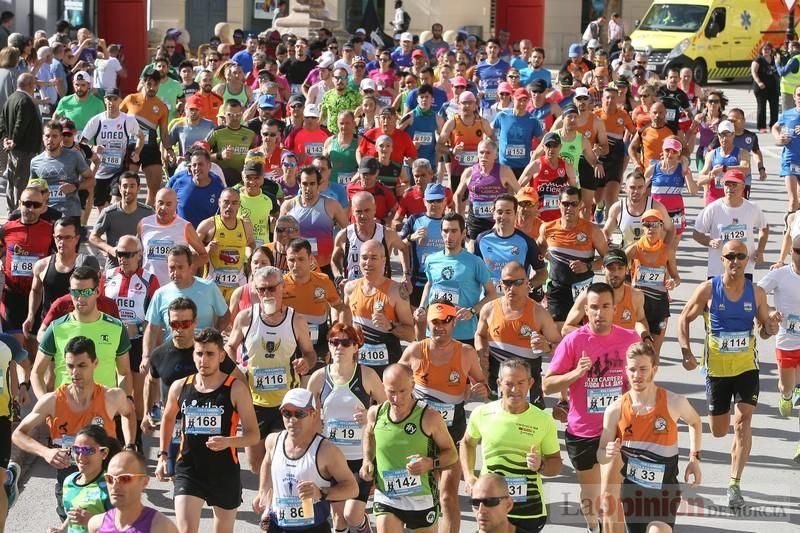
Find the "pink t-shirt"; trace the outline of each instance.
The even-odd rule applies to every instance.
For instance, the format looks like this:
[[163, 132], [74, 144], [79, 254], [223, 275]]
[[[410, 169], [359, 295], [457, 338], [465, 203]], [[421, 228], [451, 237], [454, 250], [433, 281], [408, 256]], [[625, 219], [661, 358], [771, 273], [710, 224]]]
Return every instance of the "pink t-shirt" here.
[[641, 340], [637, 332], [613, 325], [610, 334], [603, 336], [595, 335], [587, 324], [567, 335], [557, 347], [549, 366], [549, 371], [559, 375], [567, 373], [575, 369], [583, 351], [592, 359], [593, 365], [584, 377], [574, 382], [569, 388], [569, 400], [570, 405], [567, 424], [567, 429], [572, 436], [592, 438], [598, 437], [602, 434], [604, 409], [628, 390], [628, 385], [625, 373], [626, 350], [633, 344]]

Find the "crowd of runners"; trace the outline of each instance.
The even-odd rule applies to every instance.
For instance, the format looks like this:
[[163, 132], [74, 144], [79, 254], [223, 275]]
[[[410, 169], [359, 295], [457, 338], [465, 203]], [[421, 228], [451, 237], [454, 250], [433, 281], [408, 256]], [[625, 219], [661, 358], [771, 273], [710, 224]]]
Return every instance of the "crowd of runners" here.
[[[469, 499], [480, 532], [540, 532], [548, 523], [548, 478], [574, 468], [587, 532], [672, 532], [684, 484], [702, 485], [703, 424], [686, 397], [656, 385], [660, 356], [678, 361], [706, 391], [710, 437], [731, 439], [729, 507], [745, 506], [740, 486], [752, 446], [751, 420], [759, 398], [758, 340], [776, 336], [781, 415], [790, 417], [800, 395], [795, 386], [800, 359], [800, 223], [797, 178], [800, 174], [800, 78], [788, 76], [780, 86], [789, 103], [770, 128], [775, 143], [782, 146], [781, 167], [767, 170], [785, 181], [789, 202], [779, 261], [758, 281], [752, 277], [771, 236], [763, 211], [748, 199], [753, 178], [767, 179], [764, 157], [742, 109], [729, 109], [722, 85], [700, 87], [686, 68], [657, 73], [622, 33], [603, 47], [591, 33], [569, 47], [564, 65], [550, 72], [544, 50], [503, 31], [484, 42], [462, 32], [449, 43], [436, 23], [424, 40], [405, 31], [378, 47], [361, 28], [344, 40], [322, 29], [314, 40], [268, 31], [259, 35], [235, 31], [232, 44], [217, 39], [192, 51], [170, 30], [143, 73], [126, 72], [122, 47], [60, 22], [56, 34], [10, 35], [0, 54], [0, 134], [9, 216], [1, 227], [3, 283], [0, 376], [0, 515], [4, 519], [17, 497], [21, 468], [10, 460], [12, 447], [40, 457], [56, 469], [55, 499], [40, 504], [61, 532], [198, 532], [204, 505], [213, 509], [214, 532], [233, 532], [242, 505], [259, 513], [261, 530], [272, 532], [461, 532], [461, 498]], [[707, 248], [708, 279], [698, 284], [679, 316], [670, 320], [670, 292], [683, 282], [676, 252], [690, 239]], [[174, 483], [174, 523], [142, 500], [154, 470], [156, 479]], [[254, 501], [244, 503], [239, 450], [259, 483]], [[705, 206], [695, 220], [686, 219], [685, 198], [701, 195]], [[677, 335], [681, 354], [661, 353], [666, 334]], [[678, 422], [688, 425], [689, 453], [679, 453]], [[119, 80], [139, 75], [137, 93], [121, 94]], [[690, 324], [705, 323], [705, 337], [691, 338]]]

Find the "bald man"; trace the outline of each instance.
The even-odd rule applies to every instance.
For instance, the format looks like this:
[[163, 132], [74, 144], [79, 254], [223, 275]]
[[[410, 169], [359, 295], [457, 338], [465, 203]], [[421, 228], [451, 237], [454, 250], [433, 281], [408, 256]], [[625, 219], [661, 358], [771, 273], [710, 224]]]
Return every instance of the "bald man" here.
[[13, 211], [18, 205], [22, 191], [26, 187], [30, 174], [30, 167], [31, 161], [41, 150], [43, 135], [43, 127], [41, 118], [33, 99], [35, 84], [35, 77], [29, 73], [23, 73], [17, 79], [17, 90], [9, 96], [0, 113], [0, 138], [3, 142], [3, 149], [8, 152], [8, 169], [5, 175], [8, 180], [6, 194], [9, 212]]
[[492, 473], [486, 473], [479, 477], [472, 488], [471, 499], [471, 506], [475, 514], [479, 533], [513, 533], [518, 530], [508, 519], [508, 515], [514, 503], [509, 494], [507, 482], [503, 476]]
[[388, 365], [399, 361], [402, 352], [400, 340], [410, 342], [414, 340], [413, 318], [409, 298], [409, 293], [405, 285], [394, 281], [386, 275], [386, 264], [388, 260], [385, 253], [385, 245], [375, 240], [369, 240], [360, 247], [358, 264], [363, 276], [356, 280], [348, 281], [344, 287], [345, 321], [362, 327], [366, 343], [360, 348], [359, 362], [371, 367], [381, 375]]
[[[359, 259], [360, 249], [367, 240], [376, 240], [384, 246], [384, 254], [388, 257], [393, 251], [399, 251], [401, 255], [401, 263], [403, 270], [406, 289], [410, 291], [411, 271], [408, 248], [399, 236], [397, 232], [376, 221], [375, 216], [376, 203], [374, 198], [369, 192], [359, 192], [352, 196], [352, 217], [354, 222], [338, 232], [334, 242], [334, 249], [331, 260], [332, 270], [336, 286], [341, 289], [347, 281], [362, 277], [362, 273], [359, 267]], [[387, 277], [391, 277], [390, 265], [387, 260], [384, 273]]]
[[177, 194], [173, 189], [163, 188], [156, 193], [155, 208], [155, 214], [145, 217], [139, 222], [137, 234], [142, 244], [143, 261], [142, 268], [154, 274], [162, 286], [168, 284], [170, 280], [167, 264], [167, 257], [171, 248], [178, 244], [187, 244], [195, 251], [196, 256], [192, 258], [191, 265], [198, 274], [209, 259], [205, 246], [192, 225], [187, 221], [177, 215]]
[[153, 508], [144, 506], [142, 502], [142, 496], [150, 478], [146, 465], [146, 459], [139, 453], [129, 449], [116, 454], [110, 461], [105, 476], [107, 483], [111, 502], [114, 507], [106, 512], [92, 517], [87, 525], [89, 533], [98, 533], [102, 531], [129, 531], [138, 526], [140, 531], [147, 531], [151, 533], [178, 533], [178, 528], [164, 515]]
[[[435, 531], [440, 509], [435, 487], [437, 474], [457, 462], [458, 456], [455, 445], [439, 412], [414, 399], [412, 392], [414, 386], [413, 371], [404, 365], [392, 364], [387, 367], [382, 378], [388, 402], [369, 408], [363, 439], [364, 456], [360, 474], [363, 480], [375, 480], [374, 512], [377, 517], [377, 533], [400, 533], [404, 527], [420, 533], [431, 533]], [[457, 529], [447, 533], [457, 533]]]

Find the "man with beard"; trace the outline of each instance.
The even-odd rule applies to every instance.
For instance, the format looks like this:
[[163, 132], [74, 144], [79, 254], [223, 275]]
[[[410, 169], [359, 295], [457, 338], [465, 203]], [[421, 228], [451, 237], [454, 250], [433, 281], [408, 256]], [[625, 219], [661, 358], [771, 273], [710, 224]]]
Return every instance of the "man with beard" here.
[[197, 78], [200, 90], [193, 96], [197, 97], [200, 105], [200, 113], [203, 118], [210, 121], [216, 126], [220, 108], [224, 103], [222, 97], [213, 92], [213, 73], [208, 70], [203, 70]]
[[105, 111], [105, 106], [102, 100], [92, 93], [92, 76], [85, 71], [79, 71], [73, 77], [73, 82], [74, 94], [64, 97], [59, 101], [53, 119], [63, 118], [67, 118], [71, 120], [75, 123], [77, 130], [76, 138], [79, 139], [82, 131], [91, 118]]

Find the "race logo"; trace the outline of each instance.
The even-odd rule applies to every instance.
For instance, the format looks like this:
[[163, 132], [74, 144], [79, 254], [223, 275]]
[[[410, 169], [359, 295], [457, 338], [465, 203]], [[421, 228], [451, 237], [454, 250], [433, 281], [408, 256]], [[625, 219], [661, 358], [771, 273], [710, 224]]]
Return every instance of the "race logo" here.
[[449, 266], [448, 266], [444, 268], [443, 267], [441, 274], [442, 278], [445, 280], [449, 280], [453, 278], [454, 276], [454, 271], [453, 267]]
[[520, 327], [519, 333], [521, 337], [528, 337], [532, 334], [532, 330], [529, 325], [525, 324]]
[[630, 310], [629, 309], [625, 309], [622, 314], [622, 320], [627, 321], [631, 319], [632, 315]]
[[404, 431], [409, 435], [411, 435], [415, 434], [417, 430], [417, 426], [415, 424], [411, 423], [407, 423], [404, 427]]
[[433, 524], [435, 520], [436, 516], [436, 515], [435, 511], [430, 511], [426, 516], [426, 520], [428, 524]]
[[558, 168], [557, 173], [559, 177], [564, 177], [566, 173], [564, 168]]
[[451, 371], [448, 377], [449, 382], [453, 384], [455, 384], [459, 382], [461, 377], [460, 373], [457, 371]]
[[580, 243], [585, 243], [588, 239], [588, 235], [582, 232], [579, 232], [576, 236], [576, 241]]
[[658, 417], [654, 422], [654, 431], [658, 433], [662, 433], [666, 431], [667, 429], [667, 423], [665, 419], [661, 417]]
[[323, 288], [321, 287], [316, 287], [314, 290], [314, 299], [317, 300], [323, 300], [325, 297], [325, 292]]
[[102, 417], [98, 416], [97, 416], [92, 419], [91, 424], [93, 425], [97, 425], [101, 427], [105, 426], [104, 425], [104, 421]]

